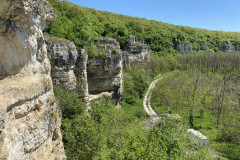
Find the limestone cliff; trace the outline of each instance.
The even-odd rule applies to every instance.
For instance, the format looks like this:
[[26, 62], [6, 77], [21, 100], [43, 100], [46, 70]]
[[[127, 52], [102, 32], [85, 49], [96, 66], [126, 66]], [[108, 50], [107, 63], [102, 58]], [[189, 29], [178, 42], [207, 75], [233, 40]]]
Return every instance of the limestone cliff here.
[[51, 61], [52, 67], [52, 71], [51, 75], [53, 79], [55, 85], [61, 85], [70, 90], [75, 90], [79, 95], [82, 98], [87, 102], [94, 99], [98, 98], [102, 95], [113, 96], [117, 103], [120, 99], [122, 91], [122, 55], [119, 43], [115, 39], [107, 38], [99, 38], [96, 42], [96, 44], [98, 51], [106, 54], [106, 58], [102, 57], [98, 57], [88, 58], [88, 53], [83, 49], [77, 51], [75, 45], [71, 42], [67, 40], [55, 38], [47, 38], [45, 41], [47, 45], [48, 56]]
[[112, 94], [113, 98], [118, 102], [120, 100], [122, 92], [122, 52], [121, 52], [119, 43], [114, 39], [108, 38], [99, 38], [97, 42], [96, 43], [97, 49], [98, 47], [99, 52], [103, 52], [106, 53], [106, 58], [98, 57], [88, 58], [87, 69], [88, 89], [90, 94], [99, 94], [103, 92], [107, 92]]
[[79, 51], [79, 55], [77, 61], [75, 65], [75, 69], [74, 72], [77, 78], [77, 91], [82, 98], [86, 100], [84, 101], [88, 101], [89, 91], [88, 93], [88, 88], [87, 71], [87, 66], [88, 56], [87, 52], [83, 49]]
[[88, 91], [87, 70], [87, 66], [88, 56], [87, 52], [83, 49], [79, 50], [76, 49], [76, 47], [73, 42], [69, 41], [69, 40], [53, 37], [44, 36], [47, 49], [48, 58], [50, 59], [51, 65], [51, 76], [53, 80], [54, 85], [60, 86], [65, 88], [69, 90], [74, 90], [78, 93], [80, 97], [84, 99], [88, 97]]
[[130, 36], [129, 39], [129, 43], [128, 47], [125, 48], [123, 54], [123, 63], [125, 67], [129, 67], [131, 62], [138, 63], [143, 65], [148, 63], [149, 62], [151, 57], [150, 56], [150, 47], [149, 49], [148, 45], [144, 44], [144, 39], [142, 38], [138, 38], [138, 42], [135, 41], [135, 37], [134, 36]]
[[0, 60], [0, 159], [18, 160], [51, 159], [64, 159], [65, 157], [60, 130], [61, 120], [59, 109], [56, 104], [52, 88], [52, 80], [50, 76], [51, 65], [47, 55], [46, 46], [44, 42], [42, 31], [48, 24], [51, 21], [55, 19], [54, 13], [48, 6], [44, 0], [0, 0]]
[[47, 46], [47, 51], [49, 59], [50, 59], [52, 68], [51, 69], [51, 76], [55, 85], [62, 85], [66, 88], [70, 90], [72, 90], [76, 89], [76, 77], [73, 71], [74, 71], [75, 65], [78, 55], [78, 53], [74, 44], [74, 43], [64, 39], [45, 37], [45, 42]]

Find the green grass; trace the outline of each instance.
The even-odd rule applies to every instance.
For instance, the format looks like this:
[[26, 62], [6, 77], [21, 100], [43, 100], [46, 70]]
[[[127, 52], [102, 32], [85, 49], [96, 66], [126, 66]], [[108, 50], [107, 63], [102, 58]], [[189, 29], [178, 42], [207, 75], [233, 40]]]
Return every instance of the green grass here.
[[165, 76], [171, 75], [179, 71], [177, 70], [173, 70], [175, 71], [164, 72], [166, 73], [161, 73], [154, 77], [154, 80], [161, 78]]
[[121, 102], [121, 104], [122, 108], [125, 113], [126, 114], [137, 117], [138, 118], [142, 120], [147, 119], [149, 118], [145, 111], [144, 112], [143, 105], [143, 99], [137, 99], [135, 104], [129, 104], [124, 101]]

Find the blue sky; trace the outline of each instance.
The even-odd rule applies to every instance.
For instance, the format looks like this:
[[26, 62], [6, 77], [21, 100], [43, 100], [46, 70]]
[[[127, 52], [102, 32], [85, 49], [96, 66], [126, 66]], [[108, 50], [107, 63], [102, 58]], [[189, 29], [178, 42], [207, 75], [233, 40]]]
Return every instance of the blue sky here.
[[156, 20], [168, 23], [177, 25], [190, 26], [196, 28], [200, 28], [212, 30], [232, 31], [236, 32], [240, 32], [240, 0], [68, 0], [71, 2], [85, 7], [122, 14], [132, 16], [145, 18], [151, 20]]

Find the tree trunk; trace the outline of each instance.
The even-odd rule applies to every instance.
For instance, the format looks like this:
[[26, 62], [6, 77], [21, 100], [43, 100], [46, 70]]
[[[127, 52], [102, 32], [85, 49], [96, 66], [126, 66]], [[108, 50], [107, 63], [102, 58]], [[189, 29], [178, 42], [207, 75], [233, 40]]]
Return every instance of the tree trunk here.
[[194, 127], [193, 120], [193, 116], [194, 115], [190, 114], [190, 128], [193, 128]]

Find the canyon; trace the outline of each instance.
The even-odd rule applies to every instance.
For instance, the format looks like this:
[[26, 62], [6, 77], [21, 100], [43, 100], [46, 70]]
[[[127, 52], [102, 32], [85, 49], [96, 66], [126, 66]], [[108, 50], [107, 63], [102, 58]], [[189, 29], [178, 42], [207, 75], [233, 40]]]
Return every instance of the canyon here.
[[[76, 47], [74, 43], [69, 40], [47, 36], [44, 36], [43, 31], [48, 27], [50, 23], [56, 20], [54, 12], [44, 0], [1, 0], [0, 13], [0, 115], [0, 159], [20, 160], [24, 159], [66, 159], [62, 140], [61, 127], [61, 112], [54, 95], [53, 86], [55, 86], [76, 92], [82, 100], [89, 104], [90, 101], [97, 99], [103, 96], [110, 96], [115, 101], [115, 105], [119, 107], [119, 103], [122, 98], [123, 86], [123, 68], [130, 68], [132, 63], [136, 63], [142, 65], [149, 65], [151, 58], [150, 51], [150, 47], [144, 42], [144, 38], [138, 37], [137, 42], [134, 36], [129, 36], [129, 43], [125, 48], [121, 48], [119, 42], [113, 38], [99, 37], [95, 39], [95, 43], [97, 50], [102, 55], [90, 57], [86, 50]], [[176, 45], [178, 50], [181, 54], [186, 54], [194, 52], [190, 42], [182, 42]], [[240, 51], [240, 43], [225, 43], [222, 47], [222, 52]], [[210, 47], [203, 43], [199, 49], [207, 51]]]

